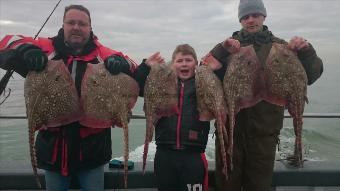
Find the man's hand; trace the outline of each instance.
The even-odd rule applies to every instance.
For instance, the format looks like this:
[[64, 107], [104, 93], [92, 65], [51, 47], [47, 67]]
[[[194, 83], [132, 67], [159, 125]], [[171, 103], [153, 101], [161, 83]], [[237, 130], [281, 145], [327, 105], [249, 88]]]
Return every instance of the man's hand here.
[[294, 51], [298, 51], [307, 49], [310, 46], [306, 39], [305, 39], [301, 37], [295, 36], [289, 41], [288, 46], [288, 48]]
[[222, 45], [224, 48], [225, 49], [230, 53], [232, 54], [236, 53], [240, 51], [240, 42], [237, 40], [230, 38], [226, 39], [222, 44]]
[[31, 44], [24, 44], [20, 46], [15, 50], [22, 56], [22, 58], [26, 65], [27, 70], [30, 71], [34, 71], [39, 72], [45, 69], [46, 65], [47, 65], [48, 59], [45, 53], [38, 47]]
[[160, 52], [156, 52], [146, 59], [145, 64], [149, 66], [151, 66], [155, 64], [160, 64], [165, 63], [164, 59], [160, 54]]
[[125, 58], [118, 55], [112, 55], [105, 59], [104, 64], [106, 68], [111, 74], [116, 75], [120, 73], [121, 72], [126, 74], [131, 75], [130, 66], [130, 65], [126, 59]]
[[44, 53], [39, 49], [31, 49], [33, 50], [28, 50], [24, 55], [24, 57], [23, 57], [29, 71], [34, 71], [39, 72], [45, 69], [46, 65], [47, 65], [48, 59], [45, 53]]
[[0, 68], [5, 70], [9, 70], [14, 69], [14, 63], [16, 62], [17, 52], [16, 50], [12, 49], [6, 49], [8, 50], [4, 50], [0, 51]]

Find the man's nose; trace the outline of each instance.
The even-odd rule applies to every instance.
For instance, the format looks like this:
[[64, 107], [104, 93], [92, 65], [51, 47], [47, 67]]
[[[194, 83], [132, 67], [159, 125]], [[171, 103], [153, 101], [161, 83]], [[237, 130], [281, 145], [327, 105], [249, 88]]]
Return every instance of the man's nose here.
[[74, 29], [79, 29], [80, 28], [80, 24], [79, 23], [75, 23], [73, 26]]
[[254, 17], [250, 16], [247, 18], [247, 22], [253, 22], [254, 21]]

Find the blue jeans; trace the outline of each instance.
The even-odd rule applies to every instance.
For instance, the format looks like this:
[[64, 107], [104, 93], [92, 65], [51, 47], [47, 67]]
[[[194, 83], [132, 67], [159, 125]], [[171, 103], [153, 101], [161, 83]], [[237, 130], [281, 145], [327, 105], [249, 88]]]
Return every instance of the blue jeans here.
[[[93, 169], [81, 171], [75, 175], [77, 177], [82, 191], [104, 191], [104, 165], [101, 166]], [[46, 170], [45, 173], [46, 189], [49, 191], [67, 191], [71, 180], [71, 176], [62, 176], [60, 173]]]

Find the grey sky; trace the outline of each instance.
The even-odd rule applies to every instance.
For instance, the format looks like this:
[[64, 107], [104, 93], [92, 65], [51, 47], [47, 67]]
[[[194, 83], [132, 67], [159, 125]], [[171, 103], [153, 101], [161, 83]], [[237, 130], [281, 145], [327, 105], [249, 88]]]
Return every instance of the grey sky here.
[[[93, 30], [103, 44], [113, 49], [121, 51], [128, 55], [139, 63], [143, 58], [159, 50], [165, 58], [170, 59], [173, 50], [177, 44], [188, 43], [194, 46], [200, 58], [206, 53], [217, 43], [228, 37], [235, 31], [240, 29], [240, 24], [237, 17], [238, 0], [123, 0], [87, 0], [83, 1], [63, 0], [42, 31], [40, 35], [45, 37], [56, 35], [57, 31], [61, 26], [64, 7], [71, 4], [84, 4], [91, 12]], [[265, 23], [275, 35], [287, 40], [294, 36], [302, 36], [309, 40], [317, 50], [321, 57], [326, 57], [330, 64], [336, 61], [335, 55], [337, 54], [340, 41], [340, 30], [339, 26], [340, 20], [340, 1], [336, 0], [264, 0], [268, 15]], [[58, 0], [0, 0], [0, 38], [7, 34], [20, 34], [33, 37], [37, 32], [55, 5]]]

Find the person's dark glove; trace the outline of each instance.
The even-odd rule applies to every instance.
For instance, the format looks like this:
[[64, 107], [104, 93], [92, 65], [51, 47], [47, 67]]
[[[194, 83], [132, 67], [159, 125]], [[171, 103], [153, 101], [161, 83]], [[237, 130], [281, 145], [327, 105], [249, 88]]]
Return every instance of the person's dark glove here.
[[0, 68], [6, 70], [10, 70], [14, 69], [15, 64], [17, 56], [17, 51], [13, 49], [6, 49], [8, 50], [4, 50], [0, 51]]
[[46, 55], [39, 47], [29, 44], [24, 44], [15, 49], [18, 51], [22, 58], [25, 64], [28, 71], [34, 71], [39, 72], [45, 69], [46, 65], [47, 65], [48, 59]]
[[127, 74], [131, 76], [130, 65], [125, 58], [122, 57], [117, 55], [111, 55], [106, 59], [104, 60], [104, 64], [106, 68], [111, 74], [116, 75], [120, 73], [121, 72]]

